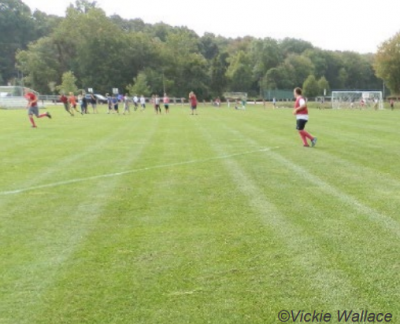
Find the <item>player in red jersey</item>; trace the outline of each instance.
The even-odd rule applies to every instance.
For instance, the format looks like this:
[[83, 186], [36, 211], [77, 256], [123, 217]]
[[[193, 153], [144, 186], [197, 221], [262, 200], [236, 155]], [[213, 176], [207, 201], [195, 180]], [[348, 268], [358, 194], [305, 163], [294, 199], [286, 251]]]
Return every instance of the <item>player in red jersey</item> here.
[[197, 114], [196, 108], [197, 110], [197, 98], [193, 91], [192, 90], [189, 94], [189, 99], [191, 106], [191, 112], [192, 110], [191, 114], [194, 115], [194, 113], [196, 110], [196, 116]]
[[74, 114], [70, 107], [70, 104], [67, 96], [63, 93], [62, 93], [59, 100], [63, 103], [65, 110], [72, 116], [74, 116]]
[[33, 114], [34, 115], [38, 118], [46, 117], [51, 118], [51, 116], [49, 112], [42, 114], [39, 115], [39, 111], [38, 104], [37, 105], [38, 100], [37, 96], [32, 92], [31, 92], [27, 89], [24, 90], [25, 94], [25, 98], [29, 101], [27, 106], [29, 119], [31, 123], [33, 128], [37, 128], [37, 127], [33, 118]]
[[317, 138], [311, 135], [306, 131], [304, 130], [305, 126], [309, 119], [308, 114], [308, 110], [307, 105], [305, 100], [302, 96], [302, 88], [294, 88], [294, 95], [296, 99], [294, 108], [293, 113], [296, 117], [297, 122], [297, 126], [296, 128], [299, 132], [300, 136], [303, 141], [304, 147], [308, 147], [310, 146], [307, 141], [307, 139], [311, 139], [311, 146], [314, 147], [317, 141]]
[[74, 96], [73, 92], [70, 92], [69, 95], [68, 99], [70, 110], [74, 110], [78, 113], [80, 112], [77, 109], [77, 104], [75, 94]]

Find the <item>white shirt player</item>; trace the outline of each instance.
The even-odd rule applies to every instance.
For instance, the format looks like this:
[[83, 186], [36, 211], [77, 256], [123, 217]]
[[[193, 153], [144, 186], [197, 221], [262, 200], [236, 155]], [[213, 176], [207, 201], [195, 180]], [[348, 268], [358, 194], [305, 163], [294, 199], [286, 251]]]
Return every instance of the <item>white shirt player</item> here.
[[[296, 120], [297, 119], [309, 120], [309, 116], [305, 114], [297, 114], [296, 116]], [[302, 97], [299, 101], [299, 105], [302, 106], [306, 103], [305, 99], [303, 98]]]

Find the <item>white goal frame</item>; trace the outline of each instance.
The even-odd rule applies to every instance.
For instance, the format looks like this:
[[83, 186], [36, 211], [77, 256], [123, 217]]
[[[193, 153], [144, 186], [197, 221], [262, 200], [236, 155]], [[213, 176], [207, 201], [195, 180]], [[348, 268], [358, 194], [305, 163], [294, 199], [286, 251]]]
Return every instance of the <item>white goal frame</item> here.
[[248, 95], [247, 92], [226, 92], [222, 95], [227, 99], [236, 100], [247, 100]]
[[[24, 95], [24, 90], [27, 89], [32, 92], [37, 96], [41, 95], [39, 93], [31, 89], [19, 86], [0, 86], [0, 109], [25, 109], [27, 105], [27, 101]], [[42, 101], [38, 101], [38, 106], [43, 107]]]
[[382, 91], [370, 90], [359, 90], [357, 91], [332, 91], [331, 100], [333, 110], [334, 109], [346, 109], [350, 108], [366, 109], [370, 108], [384, 110], [384, 104]]

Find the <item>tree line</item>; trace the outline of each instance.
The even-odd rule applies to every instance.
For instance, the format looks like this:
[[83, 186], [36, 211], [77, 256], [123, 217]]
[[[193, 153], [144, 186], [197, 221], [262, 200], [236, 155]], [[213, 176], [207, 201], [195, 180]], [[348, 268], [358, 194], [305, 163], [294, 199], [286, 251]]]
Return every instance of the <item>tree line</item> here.
[[258, 96], [261, 89], [290, 89], [304, 85], [307, 97], [322, 95], [323, 90], [338, 89], [382, 89], [382, 82], [376, 75], [374, 69], [374, 54], [323, 50], [304, 40], [289, 38], [282, 39], [245, 37], [241, 38], [228, 38], [208, 33], [200, 36], [186, 27], [174, 27], [164, 23], [148, 24], [139, 19], [124, 19], [117, 15], [109, 16], [93, 2], [79, 0], [66, 9], [66, 17], [47, 15], [38, 11], [32, 12], [21, 0], [0, 0], [0, 29], [5, 32], [0, 33], [0, 82], [17, 84], [23, 75], [23, 83], [44, 94], [58, 92], [64, 78], [73, 79], [78, 89], [92, 88], [99, 93], [111, 92], [111, 88], [119, 88], [121, 92], [127, 91], [145, 95], [167, 91], [171, 96], [184, 97], [191, 91], [195, 91], [199, 98], [208, 98], [222, 96], [224, 92], [248, 92], [250, 96]]

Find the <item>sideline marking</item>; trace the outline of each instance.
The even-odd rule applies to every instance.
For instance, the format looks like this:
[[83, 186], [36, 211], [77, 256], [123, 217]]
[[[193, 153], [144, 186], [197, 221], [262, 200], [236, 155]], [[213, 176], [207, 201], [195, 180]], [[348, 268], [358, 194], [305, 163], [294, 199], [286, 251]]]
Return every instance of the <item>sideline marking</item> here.
[[177, 166], [199, 163], [207, 162], [209, 161], [225, 159], [237, 156], [247, 155], [262, 152], [270, 151], [274, 149], [278, 149], [280, 147], [274, 147], [270, 148], [264, 148], [256, 150], [239, 153], [204, 159], [193, 160], [168, 164], [160, 165], [156, 166], [130, 170], [114, 173], [100, 175], [83, 178], [74, 179], [52, 183], [36, 186], [14, 190], [0, 192], [0, 196], [12, 195], [34, 190], [54, 187], [66, 185], [81, 182], [90, 180], [94, 180], [103, 178], [120, 176], [132, 173], [151, 170], [155, 169], [172, 167]]

